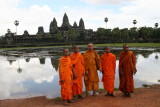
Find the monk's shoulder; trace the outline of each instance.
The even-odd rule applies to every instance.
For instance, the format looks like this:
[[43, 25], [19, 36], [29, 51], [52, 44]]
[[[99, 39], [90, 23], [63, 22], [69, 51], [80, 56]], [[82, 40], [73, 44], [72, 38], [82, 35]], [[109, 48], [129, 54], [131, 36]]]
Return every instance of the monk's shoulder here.
[[105, 57], [106, 55], [106, 53], [104, 53], [104, 55], [103, 53], [101, 57]]
[[124, 53], [123, 51], [122, 52], [121, 51], [119, 55], [125, 54]]
[[79, 52], [79, 54], [82, 58], [83, 57], [82, 53]]
[[63, 56], [59, 58], [59, 61], [63, 59]]
[[110, 53], [112, 57], [116, 57], [116, 55], [112, 53]]

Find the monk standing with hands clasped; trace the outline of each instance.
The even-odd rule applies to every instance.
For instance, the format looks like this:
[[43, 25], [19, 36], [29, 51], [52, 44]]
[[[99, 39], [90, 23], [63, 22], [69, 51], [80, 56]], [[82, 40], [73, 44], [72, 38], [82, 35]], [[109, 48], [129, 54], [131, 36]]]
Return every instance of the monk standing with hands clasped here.
[[84, 65], [84, 61], [83, 57], [81, 53], [79, 53], [79, 47], [77, 46], [73, 46], [73, 51], [75, 51], [71, 54], [70, 58], [71, 56], [71, 60], [74, 70], [75, 74], [75, 78], [73, 78], [72, 94], [76, 100], [77, 97], [78, 98], [83, 98], [82, 94], [81, 96], [82, 92], [83, 85], [82, 82], [82, 76], [83, 76], [85, 72]]
[[105, 48], [105, 52], [102, 56], [101, 59], [102, 73], [103, 75], [102, 80], [104, 87], [104, 88], [108, 93], [107, 92], [106, 96], [110, 95], [108, 96], [113, 96], [114, 98], [113, 90], [114, 92], [114, 86], [115, 74], [116, 62], [116, 58], [114, 54], [110, 53], [110, 48], [108, 47]]
[[130, 49], [129, 48], [127, 44], [124, 44], [123, 47], [123, 52], [120, 53], [119, 58], [119, 75], [120, 81], [119, 90], [123, 92], [126, 97], [130, 97], [130, 93], [133, 93], [134, 89], [133, 75], [137, 72], [136, 67], [136, 58], [133, 52], [128, 50]]
[[94, 44], [90, 43], [88, 45], [88, 51], [87, 51], [83, 54], [84, 60], [85, 72], [84, 81], [86, 89], [86, 96], [88, 95], [88, 91], [92, 91], [93, 89], [93, 96], [97, 95], [96, 94], [96, 91], [98, 91], [98, 83], [99, 81], [98, 74], [97, 70], [101, 70], [100, 59], [99, 55], [98, 55], [97, 51], [93, 50], [93, 45]]
[[69, 51], [68, 49], [64, 49], [63, 54], [64, 52], [64, 56], [61, 57], [59, 61], [59, 76], [60, 80], [59, 83], [61, 87], [61, 95], [63, 100], [63, 104], [67, 106], [69, 105], [68, 102], [71, 103], [75, 102], [72, 100], [71, 101], [72, 97], [72, 86], [73, 76], [75, 76], [73, 67], [72, 66], [71, 60], [69, 56]]

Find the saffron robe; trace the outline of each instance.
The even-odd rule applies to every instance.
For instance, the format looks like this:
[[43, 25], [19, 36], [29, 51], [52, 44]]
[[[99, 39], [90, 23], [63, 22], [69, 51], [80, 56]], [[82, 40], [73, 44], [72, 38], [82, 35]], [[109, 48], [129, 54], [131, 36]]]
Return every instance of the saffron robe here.
[[73, 79], [72, 93], [75, 97], [75, 95], [79, 95], [82, 94], [82, 90], [83, 86], [82, 81], [82, 77], [85, 71], [84, 68], [84, 61], [83, 57], [81, 53], [72, 53], [70, 57], [71, 57], [71, 61], [74, 68], [74, 72], [76, 76], [76, 79]]
[[101, 58], [102, 73], [103, 73], [102, 81], [104, 86], [104, 89], [108, 91], [109, 93], [113, 93], [114, 89], [114, 84], [115, 74], [116, 62], [116, 58], [114, 54], [110, 53], [104, 53]]
[[[129, 52], [121, 52], [119, 56], [119, 77], [120, 81], [119, 90], [126, 93], [132, 93], [134, 91], [134, 87], [133, 74], [135, 72], [136, 68], [136, 58], [133, 52], [131, 51], [127, 51]], [[123, 73], [121, 76], [121, 72]]]
[[94, 51], [86, 51], [83, 56], [84, 58], [84, 62], [85, 72], [89, 72], [87, 73], [89, 74], [84, 76], [84, 81], [86, 88], [87, 91], [98, 90], [98, 85], [99, 79], [97, 70], [100, 69], [101, 65], [100, 64], [100, 58], [97, 52], [98, 51], [92, 50]]
[[[62, 99], [67, 100], [73, 99], [72, 98], [72, 65], [70, 57], [64, 56], [60, 58], [59, 63], [59, 75], [60, 81], [59, 83], [61, 87], [61, 95]], [[64, 83], [60, 82], [63, 81], [64, 81]]]

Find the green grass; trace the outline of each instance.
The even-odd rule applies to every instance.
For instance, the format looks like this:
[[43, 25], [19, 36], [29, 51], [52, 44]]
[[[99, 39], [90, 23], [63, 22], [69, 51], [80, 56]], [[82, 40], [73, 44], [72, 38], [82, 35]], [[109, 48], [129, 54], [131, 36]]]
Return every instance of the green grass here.
[[[160, 47], [160, 43], [128, 43], [127, 42], [128, 46], [133, 47]], [[96, 44], [93, 46], [107, 46], [116, 47], [120, 47], [118, 46], [122, 47], [124, 43], [113, 43], [111, 44]]]
[[[159, 47], [160, 47], [160, 43], [126, 43], [130, 46], [128, 47], [156, 47], [154, 48]], [[1, 49], [7, 50], [14, 49], [18, 50], [19, 49], [28, 49], [41, 48], [45, 48], [60, 47], [71, 47], [71, 45], [62, 45], [60, 46], [48, 46], [34, 47], [23, 47], [9, 48], [0, 48]], [[117, 47], [122, 47], [124, 43], [111, 43], [107, 44], [94, 44], [94, 46], [100, 47], [104, 46]], [[78, 45], [81, 46], [87, 46], [87, 44], [83, 45]]]

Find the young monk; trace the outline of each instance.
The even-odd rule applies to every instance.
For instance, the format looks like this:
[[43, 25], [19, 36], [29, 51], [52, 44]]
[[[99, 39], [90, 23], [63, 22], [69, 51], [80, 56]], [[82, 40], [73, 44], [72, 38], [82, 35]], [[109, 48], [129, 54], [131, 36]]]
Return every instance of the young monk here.
[[136, 67], [136, 58], [133, 52], [128, 50], [130, 49], [129, 48], [127, 44], [124, 44], [123, 47], [123, 52], [120, 53], [119, 58], [119, 75], [120, 81], [119, 90], [123, 92], [126, 97], [130, 97], [130, 92], [131, 94], [134, 90], [133, 75], [137, 72]]
[[72, 68], [72, 65], [71, 60], [69, 56], [69, 51], [68, 49], [64, 49], [63, 54], [64, 52], [64, 56], [61, 57], [59, 61], [59, 76], [60, 80], [59, 83], [61, 87], [61, 96], [63, 100], [63, 104], [67, 106], [69, 105], [68, 102], [71, 103], [75, 102], [72, 100], [71, 101], [72, 97], [72, 86], [73, 72], [74, 72]]
[[108, 96], [113, 96], [114, 98], [113, 90], [114, 92], [114, 84], [115, 74], [116, 62], [116, 58], [114, 54], [110, 53], [110, 48], [108, 47], [105, 48], [105, 52], [102, 56], [101, 59], [102, 73], [103, 75], [102, 80], [104, 87], [104, 88], [108, 93], [107, 92], [106, 96], [110, 95]]
[[82, 85], [83, 87], [82, 80], [82, 76], [83, 76], [85, 71], [84, 68], [84, 61], [83, 57], [81, 53], [79, 53], [79, 47], [77, 46], [73, 46], [73, 49], [74, 53], [72, 53], [70, 57], [71, 57], [71, 61], [74, 69], [75, 74], [75, 78], [74, 76], [73, 80], [72, 93], [75, 99], [78, 98], [83, 98], [82, 94], [81, 96], [82, 92]]
[[100, 58], [97, 52], [97, 50], [96, 52], [93, 48], [93, 44], [91, 43], [89, 43], [88, 46], [88, 51], [87, 51], [83, 54], [84, 60], [85, 72], [84, 81], [86, 89], [86, 96], [88, 96], [88, 91], [93, 91], [93, 96], [97, 95], [96, 94], [96, 91], [98, 91], [98, 85], [99, 79], [97, 70], [101, 70]]

